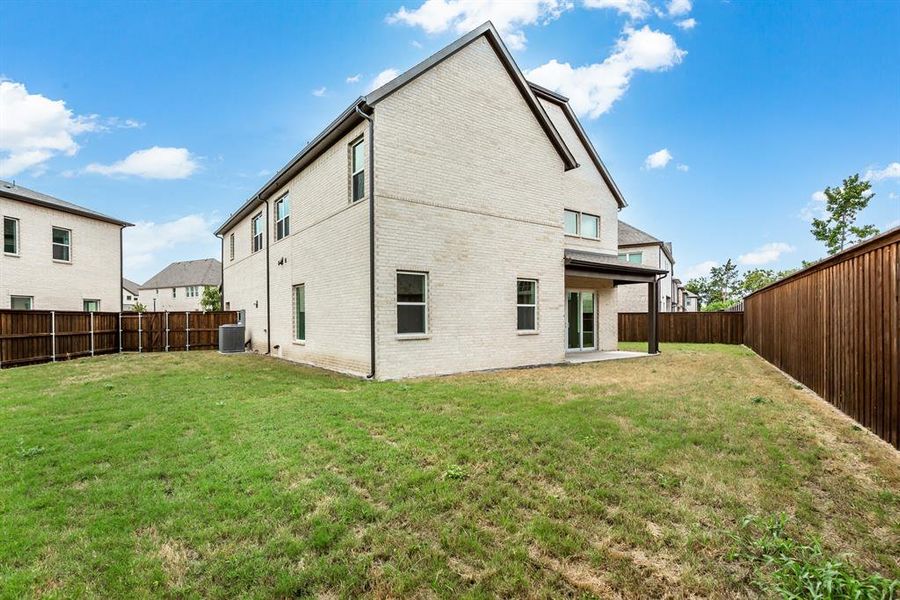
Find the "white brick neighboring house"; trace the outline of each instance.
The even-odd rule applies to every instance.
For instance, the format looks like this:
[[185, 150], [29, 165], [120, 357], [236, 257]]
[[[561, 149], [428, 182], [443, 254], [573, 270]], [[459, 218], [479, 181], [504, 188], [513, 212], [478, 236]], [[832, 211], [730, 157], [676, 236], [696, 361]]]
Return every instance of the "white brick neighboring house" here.
[[526, 81], [490, 23], [486, 23], [384, 86], [353, 103], [216, 230], [223, 243], [225, 308], [246, 310], [247, 337], [253, 350], [308, 364], [381, 379], [560, 362], [570, 350], [614, 349], [617, 345], [616, 284], [652, 285], [660, 271], [619, 261], [617, 211], [626, 204], [565, 98]]
[[129, 311], [133, 310], [134, 305], [139, 302], [139, 284], [122, 277], [122, 311]]
[[122, 231], [129, 223], [12, 183], [0, 180], [0, 214], [3, 220], [3, 252], [0, 256], [0, 308], [79, 311], [94, 310], [117, 312], [121, 310], [122, 246]]
[[685, 289], [685, 295], [684, 308], [685, 312], [697, 312], [701, 310], [700, 300], [699, 296], [696, 294]]
[[201, 310], [200, 301], [206, 287], [220, 287], [222, 279], [222, 263], [215, 259], [202, 259], [198, 260], [173, 262], [146, 282], [140, 286], [140, 301], [148, 311], [190, 311]]
[[[665, 272], [665, 276], [659, 280], [659, 295], [658, 312], [678, 312], [682, 310], [679, 300], [678, 281], [674, 276], [674, 261], [671, 243], [662, 241], [639, 229], [619, 219], [618, 223], [619, 245], [619, 258], [630, 263], [658, 269]], [[618, 288], [618, 312], [648, 312], [648, 290], [641, 286], [626, 286]]]

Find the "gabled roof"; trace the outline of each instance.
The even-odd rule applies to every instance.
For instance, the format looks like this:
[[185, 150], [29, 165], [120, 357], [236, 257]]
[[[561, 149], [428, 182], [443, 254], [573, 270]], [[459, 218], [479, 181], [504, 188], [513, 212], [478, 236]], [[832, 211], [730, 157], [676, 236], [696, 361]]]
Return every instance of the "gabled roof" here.
[[199, 285], [220, 286], [222, 282], [221, 275], [221, 263], [216, 259], [211, 258], [200, 260], [173, 262], [149, 280], [140, 286], [140, 290], [174, 287], [179, 287]]
[[544, 99], [560, 106], [570, 124], [582, 143], [595, 166], [598, 170], [615, 198], [620, 209], [625, 208], [627, 204], [622, 193], [612, 178], [609, 172], [583, 128], [565, 96], [531, 82], [528, 83], [537, 97]]
[[45, 207], [126, 227], [132, 224], [54, 197], [4, 180], [0, 180], [0, 196]]
[[654, 245], [660, 246], [671, 263], [675, 263], [672, 252], [672, 246], [670, 242], [665, 242], [619, 219], [618, 226], [619, 248], [624, 247]]
[[123, 277], [122, 280], [122, 287], [127, 291], [133, 294], [137, 295], [140, 287], [140, 285], [128, 279]]
[[252, 196], [216, 230], [215, 235], [221, 235], [237, 222], [252, 212], [255, 207], [274, 193], [335, 142], [363, 120], [359, 110], [370, 115], [376, 104], [429, 70], [483, 36], [488, 41], [520, 92], [543, 130], [562, 159], [565, 171], [579, 167], [574, 156], [555, 127], [535, 94], [531, 85], [525, 79], [492, 23], [488, 21], [387, 83], [355, 101], [272, 177], [257, 193]]

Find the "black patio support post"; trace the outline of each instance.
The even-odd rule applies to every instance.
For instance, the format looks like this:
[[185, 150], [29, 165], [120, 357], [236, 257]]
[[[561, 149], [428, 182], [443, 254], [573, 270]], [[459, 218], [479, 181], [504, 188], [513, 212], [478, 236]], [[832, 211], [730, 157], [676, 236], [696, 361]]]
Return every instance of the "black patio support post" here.
[[648, 311], [647, 315], [648, 335], [648, 354], [656, 354], [659, 352], [658, 331], [658, 311], [659, 307], [658, 296], [658, 283], [655, 279], [653, 282], [648, 283]]

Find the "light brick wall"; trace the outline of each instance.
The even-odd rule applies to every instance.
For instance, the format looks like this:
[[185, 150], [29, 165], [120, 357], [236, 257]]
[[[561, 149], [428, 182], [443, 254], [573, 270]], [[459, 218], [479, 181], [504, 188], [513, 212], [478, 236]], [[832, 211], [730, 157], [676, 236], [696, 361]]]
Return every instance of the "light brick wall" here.
[[181, 286], [176, 288], [176, 297], [172, 296], [172, 287], [148, 289], [141, 289], [139, 295], [140, 301], [148, 311], [195, 311], [202, 310], [200, 303], [204, 286], [198, 285], [197, 297], [187, 297], [187, 287]]
[[[668, 274], [659, 281], [659, 312], [667, 312], [671, 310], [671, 302], [674, 302], [673, 289], [672, 265], [658, 245], [648, 245], [623, 248], [618, 251], [624, 253], [643, 252], [642, 265], [655, 268], [668, 269]], [[618, 312], [648, 312], [648, 284], [638, 284], [622, 285], [617, 287], [617, 304]], [[670, 297], [670, 308], [666, 306], [666, 296]]]
[[[0, 198], [0, 215], [19, 219], [19, 256], [0, 255], [0, 308], [10, 308], [10, 295], [33, 297], [33, 308], [37, 310], [64, 310], [83, 311], [85, 298], [99, 300], [102, 311], [119, 311], [121, 303], [120, 244], [120, 226], [114, 224], [7, 198]], [[70, 263], [54, 261], [52, 251], [52, 227], [61, 227], [71, 230]]]

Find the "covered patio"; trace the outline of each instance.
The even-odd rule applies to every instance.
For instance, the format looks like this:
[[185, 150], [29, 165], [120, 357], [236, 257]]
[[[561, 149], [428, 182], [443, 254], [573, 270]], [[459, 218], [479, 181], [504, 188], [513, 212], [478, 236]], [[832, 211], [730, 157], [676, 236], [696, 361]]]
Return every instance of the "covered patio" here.
[[[621, 285], [648, 285], [647, 325], [648, 354], [653, 355], [659, 352], [658, 330], [659, 292], [659, 279], [667, 273], [663, 270], [625, 262], [615, 256], [574, 249], [566, 249], [564, 254], [566, 283], [567, 290], [589, 285], [593, 288], [601, 285], [615, 288]], [[644, 353], [626, 353], [615, 351], [591, 349], [586, 350], [580, 349], [566, 353], [567, 362], [590, 362], [598, 360], [641, 357]], [[617, 314], [614, 307], [613, 315]]]

